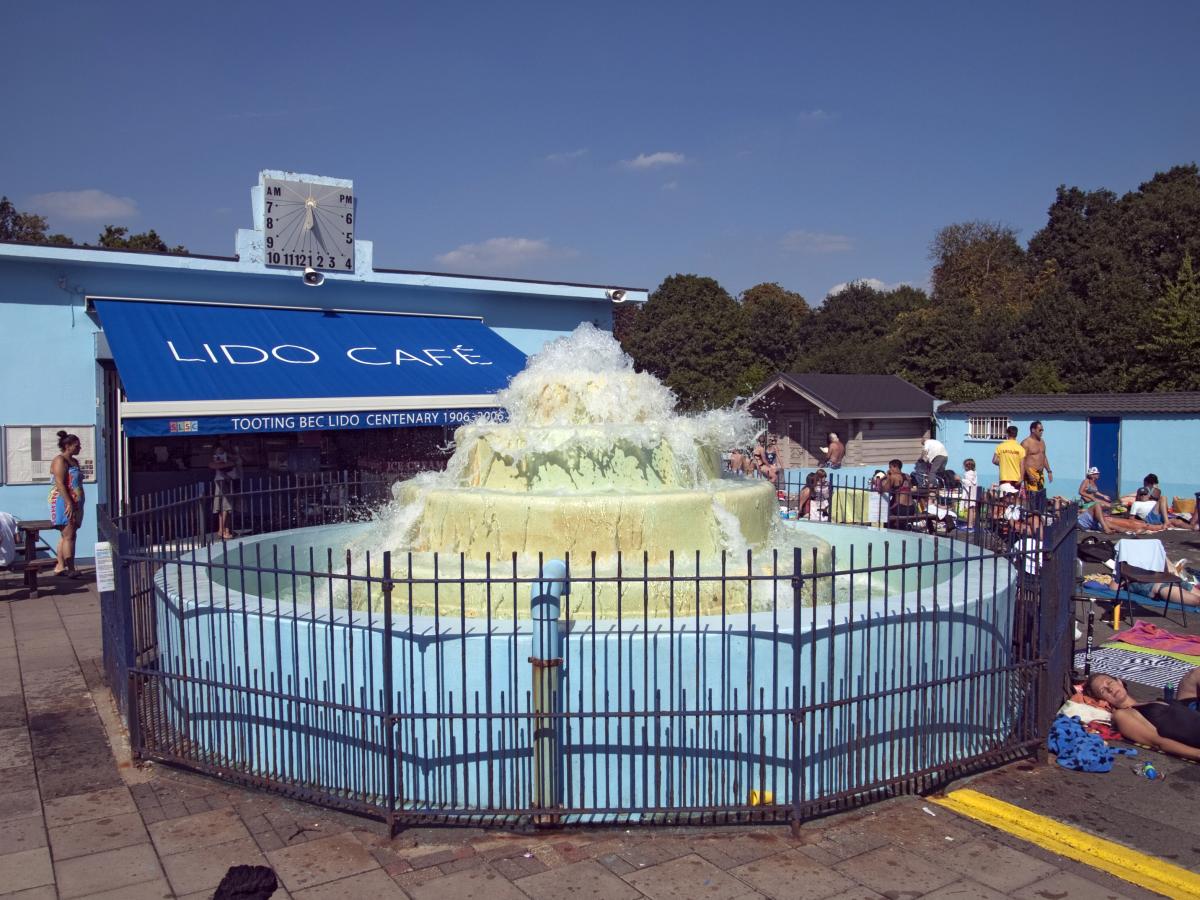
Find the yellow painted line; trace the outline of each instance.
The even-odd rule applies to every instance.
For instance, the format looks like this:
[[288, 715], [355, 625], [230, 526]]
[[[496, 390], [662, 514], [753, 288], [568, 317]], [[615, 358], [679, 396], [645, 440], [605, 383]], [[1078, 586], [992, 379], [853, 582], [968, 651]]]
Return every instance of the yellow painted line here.
[[1184, 900], [1200, 897], [1200, 874], [1122, 845], [1096, 836], [973, 790], [961, 788], [942, 797], [929, 797], [931, 801], [958, 814], [979, 821], [1055, 853], [1109, 873], [1123, 880], [1168, 897]]

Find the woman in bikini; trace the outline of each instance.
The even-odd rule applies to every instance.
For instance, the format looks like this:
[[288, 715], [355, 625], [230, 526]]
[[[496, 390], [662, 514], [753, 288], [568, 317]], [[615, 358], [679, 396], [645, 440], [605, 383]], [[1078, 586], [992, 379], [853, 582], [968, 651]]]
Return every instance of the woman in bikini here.
[[1200, 668], [1193, 668], [1180, 682], [1174, 700], [1139, 703], [1129, 696], [1121, 680], [1107, 674], [1094, 674], [1085, 682], [1084, 693], [1089, 697], [1107, 702], [1113, 708], [1113, 724], [1127, 740], [1187, 759], [1200, 761]]
[[56, 552], [56, 565], [54, 571], [56, 575], [74, 578], [80, 577], [75, 568], [75, 551], [76, 537], [83, 520], [84, 495], [82, 471], [77, 458], [82, 443], [78, 437], [65, 431], [58, 431], [59, 453], [52, 462], [50, 467], [53, 483], [48, 499], [50, 518], [53, 526], [62, 533]]

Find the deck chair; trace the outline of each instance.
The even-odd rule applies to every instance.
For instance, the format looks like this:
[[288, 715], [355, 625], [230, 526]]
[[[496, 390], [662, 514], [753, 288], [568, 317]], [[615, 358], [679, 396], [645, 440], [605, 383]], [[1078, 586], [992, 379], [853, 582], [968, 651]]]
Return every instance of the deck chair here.
[[1118, 585], [1115, 595], [1118, 604], [1122, 602], [1121, 596], [1124, 592], [1128, 619], [1132, 621], [1134, 601], [1143, 607], [1161, 607], [1166, 615], [1172, 605], [1179, 605], [1182, 615], [1182, 623], [1185, 628], [1187, 624], [1187, 606], [1180, 601], [1165, 600], [1138, 595], [1135, 601], [1129, 586], [1133, 584], [1161, 584], [1182, 585], [1182, 579], [1174, 573], [1144, 569], [1119, 560], [1115, 566], [1115, 577]]

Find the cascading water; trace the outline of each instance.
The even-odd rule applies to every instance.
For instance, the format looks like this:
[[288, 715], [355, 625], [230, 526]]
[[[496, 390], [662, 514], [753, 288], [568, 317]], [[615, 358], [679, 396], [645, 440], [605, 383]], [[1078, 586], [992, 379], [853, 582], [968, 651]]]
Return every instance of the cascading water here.
[[[498, 397], [508, 417], [478, 420], [457, 430], [455, 451], [444, 472], [427, 473], [396, 486], [395, 500], [376, 525], [355, 542], [357, 551], [388, 549], [411, 560], [415, 575], [432, 573], [435, 552], [442, 575], [493, 576], [511, 567], [514, 552], [521, 574], [536, 574], [538, 559], [570, 557], [573, 574], [607, 576], [645, 579], [632, 598], [628, 584], [602, 583], [570, 604], [576, 617], [611, 618], [618, 602], [642, 613], [644, 604], [664, 614], [673, 601], [675, 614], [733, 612], [756, 606], [753, 577], [789, 572], [796, 545], [826, 561], [828, 544], [813, 536], [779, 523], [774, 485], [762, 480], [722, 476], [719, 449], [748, 443], [755, 426], [744, 411], [720, 410], [694, 415], [677, 414], [675, 394], [654, 376], [639, 372], [611, 335], [585, 323], [568, 336], [548, 344]], [[653, 581], [669, 575], [673, 563], [676, 576], [700, 575], [708, 578], [685, 604], [669, 597], [670, 583]], [[487, 600], [467, 585], [466, 614], [479, 614]], [[413, 603], [424, 607], [431, 602], [427, 591], [417, 590]]]

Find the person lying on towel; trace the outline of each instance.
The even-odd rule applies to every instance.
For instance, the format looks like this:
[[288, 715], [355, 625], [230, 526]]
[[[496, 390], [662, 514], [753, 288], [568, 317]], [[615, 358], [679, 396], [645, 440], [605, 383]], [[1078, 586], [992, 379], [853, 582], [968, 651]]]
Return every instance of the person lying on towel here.
[[[1166, 582], [1146, 583], [1132, 582], [1128, 584], [1128, 589], [1131, 594], [1162, 602], [1172, 602], [1190, 606], [1200, 606], [1200, 588], [1187, 582]], [[1163, 572], [1173, 577], [1179, 574], [1168, 560]]]
[[1112, 707], [1113, 724], [1127, 740], [1170, 754], [1200, 762], [1200, 668], [1193, 668], [1180, 682], [1174, 700], [1139, 703], [1127, 694], [1124, 682], [1108, 674], [1092, 674], [1084, 685], [1084, 693], [1091, 698], [1107, 702]]

